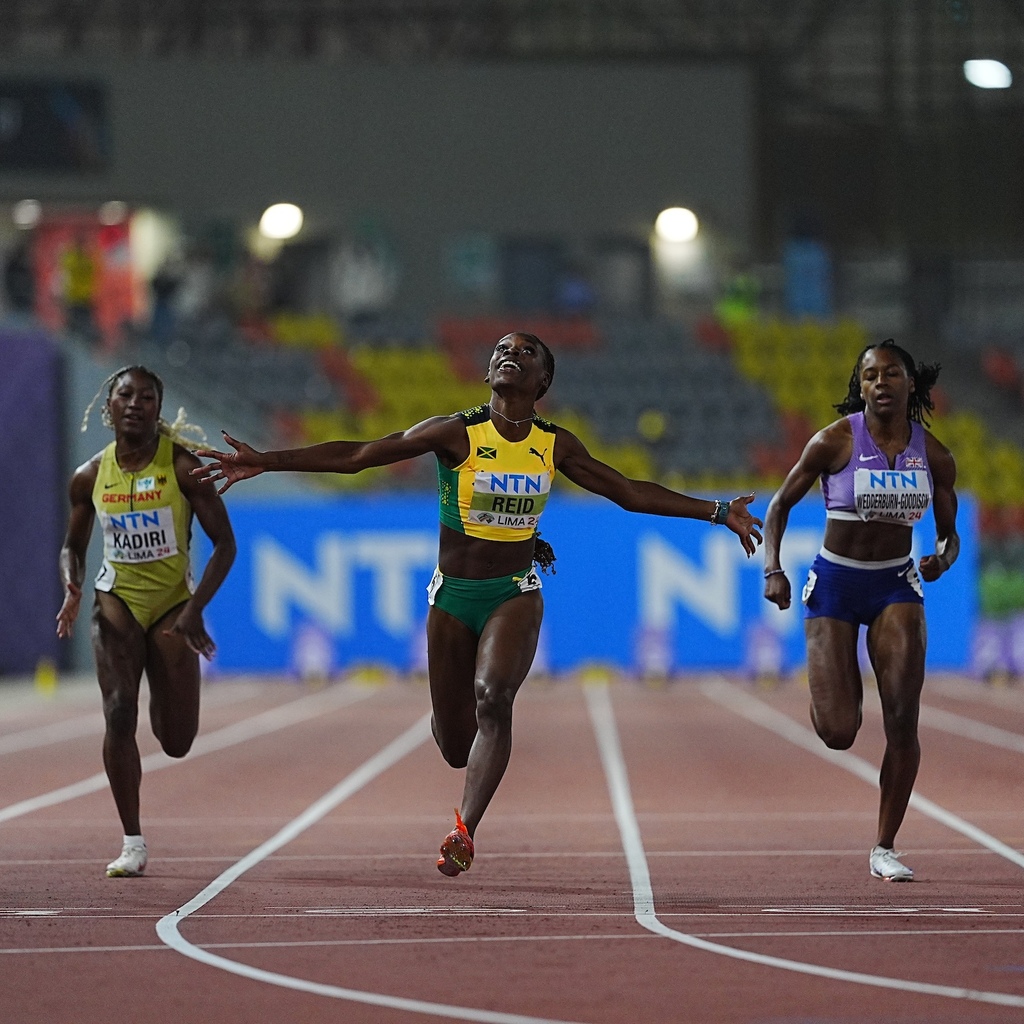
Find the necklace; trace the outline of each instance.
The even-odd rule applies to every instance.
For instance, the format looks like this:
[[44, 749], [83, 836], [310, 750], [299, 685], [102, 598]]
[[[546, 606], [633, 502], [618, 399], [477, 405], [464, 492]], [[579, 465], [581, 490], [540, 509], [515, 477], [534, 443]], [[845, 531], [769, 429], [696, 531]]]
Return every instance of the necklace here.
[[492, 406], [489, 406], [491, 412], [510, 423], [516, 426], [533, 421], [534, 416], [533, 412], [529, 417], [522, 419], [513, 419], [506, 416]]

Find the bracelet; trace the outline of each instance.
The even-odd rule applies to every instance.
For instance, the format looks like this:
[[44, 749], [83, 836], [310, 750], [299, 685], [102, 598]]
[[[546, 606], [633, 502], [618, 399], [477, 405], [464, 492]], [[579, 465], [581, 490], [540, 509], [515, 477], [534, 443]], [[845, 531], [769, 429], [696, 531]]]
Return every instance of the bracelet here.
[[772, 576], [778, 574], [784, 574], [785, 570], [781, 568], [777, 568], [779, 569], [767, 570], [764, 573], [764, 578], [767, 579]]
[[710, 520], [713, 525], [725, 525], [729, 512], [729, 503], [720, 499], [715, 499], [715, 507]]

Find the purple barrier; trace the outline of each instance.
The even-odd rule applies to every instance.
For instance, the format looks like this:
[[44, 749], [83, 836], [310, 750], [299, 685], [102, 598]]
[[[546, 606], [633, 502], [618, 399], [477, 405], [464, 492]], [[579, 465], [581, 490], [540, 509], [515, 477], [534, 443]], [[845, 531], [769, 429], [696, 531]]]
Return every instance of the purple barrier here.
[[64, 492], [67, 483], [62, 477], [62, 424], [60, 358], [55, 344], [41, 332], [0, 331], [0, 554], [0, 674], [21, 674], [33, 672], [40, 658], [58, 659], [59, 651], [54, 620], [62, 599], [57, 566], [63, 536]]

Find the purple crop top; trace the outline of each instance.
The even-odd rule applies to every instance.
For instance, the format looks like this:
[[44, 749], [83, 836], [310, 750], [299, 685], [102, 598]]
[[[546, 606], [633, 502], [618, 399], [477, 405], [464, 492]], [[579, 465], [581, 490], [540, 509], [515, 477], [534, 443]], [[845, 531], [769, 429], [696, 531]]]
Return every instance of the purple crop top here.
[[921, 424], [911, 421], [911, 437], [907, 448], [896, 456], [894, 468], [889, 470], [887, 457], [874, 442], [866, 425], [863, 411], [848, 416], [852, 431], [853, 443], [850, 462], [835, 474], [821, 474], [821, 486], [829, 519], [860, 521], [884, 521], [910, 526], [921, 520], [931, 504], [933, 489], [932, 479], [926, 455], [926, 434]]

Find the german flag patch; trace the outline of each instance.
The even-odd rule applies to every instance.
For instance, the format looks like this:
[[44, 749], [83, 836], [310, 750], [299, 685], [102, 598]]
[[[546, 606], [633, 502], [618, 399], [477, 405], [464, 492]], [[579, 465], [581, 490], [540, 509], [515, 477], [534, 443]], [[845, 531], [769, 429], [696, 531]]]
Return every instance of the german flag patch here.
[[497, 449], [492, 447], [478, 446], [476, 450], [476, 454], [477, 458], [494, 460], [497, 459]]

